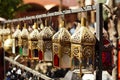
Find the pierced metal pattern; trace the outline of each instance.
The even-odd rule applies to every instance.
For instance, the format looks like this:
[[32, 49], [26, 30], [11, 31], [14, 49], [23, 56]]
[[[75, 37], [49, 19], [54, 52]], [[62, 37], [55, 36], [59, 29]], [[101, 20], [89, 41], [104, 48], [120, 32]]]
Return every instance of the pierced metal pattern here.
[[38, 47], [38, 41], [32, 41], [32, 45], [31, 45], [33, 49], [39, 48]]
[[52, 41], [45, 41], [44, 43], [45, 49], [50, 50], [52, 50]]
[[[60, 53], [60, 44], [54, 43], [53, 44], [53, 50], [54, 56], [57, 52], [57, 54]], [[60, 56], [60, 55], [59, 54], [59, 56]]]
[[84, 51], [82, 55], [85, 57], [87, 56], [88, 57], [92, 57], [90, 56], [94, 54], [94, 50], [93, 46], [89, 47], [91, 46], [86, 46], [83, 48], [83, 52]]
[[29, 34], [27, 29], [25, 28], [24, 27], [21, 33], [21, 38], [24, 39], [28, 39], [28, 34]]
[[30, 35], [30, 39], [33, 40], [38, 40], [38, 36], [39, 32], [37, 29], [33, 29], [35, 30], [31, 32]]
[[13, 34], [12, 36], [15, 38], [17, 38], [21, 36], [21, 30], [20, 29], [16, 29], [16, 30]]
[[70, 42], [71, 35], [70, 34], [67, 29], [63, 28], [61, 28], [58, 32], [53, 35], [53, 40], [52, 38], [53, 42], [59, 42], [57, 43], [62, 42]]
[[63, 45], [62, 49], [62, 53], [64, 54], [61, 55], [68, 54], [66, 55], [71, 56], [71, 51], [70, 46], [69, 46], [64, 47]]
[[74, 57], [74, 56], [78, 58], [78, 59], [83, 56], [82, 55], [80, 52], [81, 49], [80, 46], [81, 45], [73, 44], [71, 46], [71, 54], [72, 52], [71, 56]]
[[71, 38], [71, 42], [76, 43], [84, 44], [91, 45], [95, 45], [96, 41], [94, 35], [93, 35], [91, 31], [90, 33], [90, 30], [88, 28], [81, 26], [81, 28], [74, 34], [73, 35]]
[[39, 37], [41, 39], [51, 39], [54, 33], [50, 28], [51, 27], [46, 27], [40, 32]]

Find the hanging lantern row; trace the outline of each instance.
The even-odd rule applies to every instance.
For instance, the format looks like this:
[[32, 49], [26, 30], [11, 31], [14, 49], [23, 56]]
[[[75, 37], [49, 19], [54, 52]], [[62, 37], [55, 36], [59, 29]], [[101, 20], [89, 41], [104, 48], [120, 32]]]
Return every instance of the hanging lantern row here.
[[[52, 26], [45, 25], [45, 27], [40, 31], [38, 31], [38, 27], [36, 22], [35, 24], [34, 22], [33, 29], [30, 33], [28, 30], [26, 25], [25, 23], [21, 32], [20, 27], [20, 25], [18, 25], [16, 30], [15, 31], [12, 35], [11, 37], [10, 35], [8, 40], [7, 38], [4, 42], [4, 45], [5, 51], [9, 51], [11, 53], [16, 54], [14, 55], [20, 54], [21, 56], [25, 56], [29, 58], [30, 59], [43, 61], [48, 62], [54, 63], [53, 64], [54, 67], [65, 68], [78, 69], [80, 70], [80, 74], [90, 71], [93, 72], [94, 61], [95, 47], [96, 40], [95, 37], [86, 26], [86, 20], [87, 19], [83, 18], [81, 20], [81, 26], [79, 22], [79, 25], [75, 33], [71, 36], [71, 35], [67, 29], [66, 30], [64, 23], [65, 23], [62, 19], [60, 22], [59, 27], [60, 27], [59, 31], [55, 33], [51, 27]], [[11, 35], [11, 34], [12, 33], [8, 34]], [[0, 31], [2, 31], [1, 29]]]

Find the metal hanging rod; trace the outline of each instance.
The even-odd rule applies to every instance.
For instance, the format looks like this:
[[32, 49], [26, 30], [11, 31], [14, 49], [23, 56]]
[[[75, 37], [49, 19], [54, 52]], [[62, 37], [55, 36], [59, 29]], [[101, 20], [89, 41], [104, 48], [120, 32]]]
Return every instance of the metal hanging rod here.
[[96, 10], [96, 6], [94, 5], [90, 5], [88, 6], [82, 7], [78, 9], [72, 9], [66, 10], [59, 12], [55, 12], [44, 14], [38, 15], [27, 17], [14, 19], [5, 21], [4, 23], [8, 23], [20, 21], [28, 20], [35, 19], [48, 17], [52, 16], [56, 16], [61, 15], [75, 13], [84, 12], [94, 10]]
[[35, 75], [40, 78], [47, 80], [54, 80], [44, 75], [43, 74], [36, 71], [23, 65], [19, 63], [14, 60], [13, 60], [8, 57], [4, 57], [4, 59], [8, 61], [12, 64], [16, 65], [22, 69], [23, 69], [33, 74], [34, 75]]

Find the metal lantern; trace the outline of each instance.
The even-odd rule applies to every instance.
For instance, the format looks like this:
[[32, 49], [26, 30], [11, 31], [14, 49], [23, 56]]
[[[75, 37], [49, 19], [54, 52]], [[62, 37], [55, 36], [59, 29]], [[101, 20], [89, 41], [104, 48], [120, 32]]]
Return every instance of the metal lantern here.
[[5, 52], [6, 52], [10, 55], [12, 55], [12, 53], [13, 41], [11, 35], [10, 36], [9, 34], [8, 39], [7, 38], [4, 42], [4, 48]]
[[38, 24], [34, 23], [33, 28], [34, 30], [30, 33], [29, 38], [29, 58], [32, 59], [38, 59], [38, 39], [39, 31], [37, 29], [37, 25]]
[[21, 37], [22, 47], [22, 51], [23, 55], [22, 53], [23, 56], [28, 56], [28, 37], [29, 33], [26, 27], [26, 23], [24, 23], [24, 26], [21, 33]]
[[50, 61], [51, 63], [53, 61], [53, 57], [52, 48], [52, 37], [54, 33], [54, 32], [51, 28], [51, 26], [47, 27], [48, 26], [44, 27], [42, 31], [40, 32], [39, 37], [39, 60], [44, 60], [46, 62]]
[[13, 52], [14, 54], [18, 54], [19, 53], [19, 49], [21, 45], [21, 39], [20, 38], [21, 34], [20, 25], [17, 25], [17, 29], [16, 30], [13, 34], [12, 36], [13, 40]]
[[53, 63], [54, 67], [67, 68], [71, 68], [71, 45], [70, 40], [71, 36], [67, 29], [63, 27], [64, 25], [64, 21], [61, 22], [59, 27], [60, 27], [59, 31], [53, 35], [52, 39], [53, 43]]
[[80, 67], [80, 74], [88, 72], [93, 72], [94, 61], [95, 47], [96, 40], [94, 35], [92, 33], [86, 26], [86, 20], [87, 19], [83, 18], [81, 20], [81, 25], [80, 29], [71, 36], [71, 48], [72, 64], [72, 68], [75, 69], [79, 69]]

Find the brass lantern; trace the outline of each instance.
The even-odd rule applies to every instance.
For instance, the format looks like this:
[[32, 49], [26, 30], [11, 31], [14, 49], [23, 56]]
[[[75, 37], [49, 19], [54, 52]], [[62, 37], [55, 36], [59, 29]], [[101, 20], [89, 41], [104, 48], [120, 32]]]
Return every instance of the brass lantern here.
[[9, 34], [8, 39], [7, 38], [4, 42], [4, 49], [6, 53], [7, 51], [8, 55], [12, 55], [12, 53], [13, 41], [11, 35], [10, 36]]
[[95, 47], [96, 40], [94, 35], [93, 34], [86, 26], [86, 20], [85, 18], [81, 18], [81, 26], [78, 31], [75, 32], [71, 37], [71, 48], [72, 64], [72, 68], [75, 69], [77, 68], [78, 70], [80, 67], [80, 74], [87, 72], [93, 72], [94, 61]]
[[2, 36], [4, 41], [4, 45], [3, 46], [6, 53], [7, 51], [7, 55], [11, 56], [12, 54], [13, 56], [12, 52], [13, 54], [12, 50], [13, 52], [13, 42], [10, 29], [10, 27], [7, 23], [7, 28], [5, 29], [3, 29], [2, 34], [3, 32]]
[[19, 53], [19, 49], [21, 45], [21, 39], [20, 38], [21, 34], [20, 25], [17, 25], [17, 29], [15, 31], [12, 36], [13, 40], [13, 53], [19, 54], [17, 53]]
[[30, 33], [29, 38], [29, 58], [32, 59], [38, 59], [38, 38], [39, 32], [37, 28], [37, 24], [35, 23], [34, 22], [33, 28], [34, 30]]
[[51, 26], [48, 27], [46, 22], [46, 25], [40, 33], [39, 36], [39, 60], [44, 60], [46, 62], [52, 62], [53, 60], [52, 46], [52, 37], [54, 33], [54, 32], [51, 28]]
[[21, 33], [21, 37], [22, 47], [22, 55], [24, 56], [28, 56], [28, 37], [29, 33], [26, 27], [27, 27], [25, 22], [24, 25], [24, 26]]
[[71, 36], [67, 29], [65, 28], [64, 27], [64, 21], [61, 21], [59, 26], [60, 28], [58, 32], [54, 34], [52, 38], [53, 44], [53, 65], [54, 67], [67, 68], [71, 68], [71, 45], [70, 40]]

